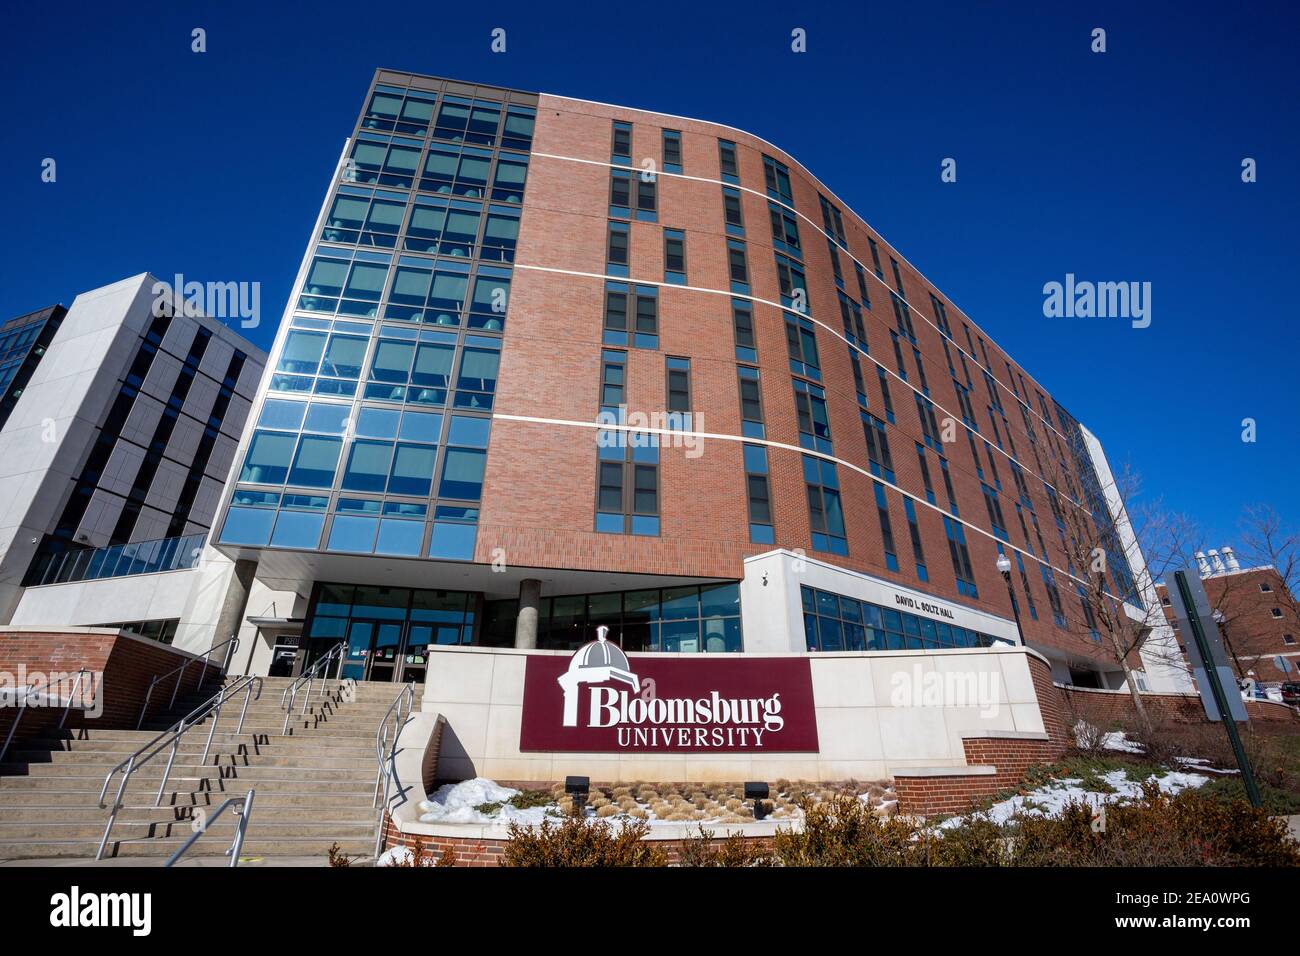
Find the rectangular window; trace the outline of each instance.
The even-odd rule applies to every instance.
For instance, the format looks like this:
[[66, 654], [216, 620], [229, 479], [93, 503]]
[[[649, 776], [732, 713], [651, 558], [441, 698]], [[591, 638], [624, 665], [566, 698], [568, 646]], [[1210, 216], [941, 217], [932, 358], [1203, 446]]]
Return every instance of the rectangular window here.
[[737, 366], [743, 436], [753, 438], [765, 438], [765, 430], [759, 370], [748, 366]]
[[802, 258], [797, 220], [793, 212], [775, 203], [769, 203], [768, 206], [774, 247], [797, 257]]
[[609, 217], [619, 219], [631, 219], [632, 189], [632, 175], [629, 171], [620, 169], [612, 169], [610, 175]]
[[611, 154], [612, 162], [622, 165], [631, 165], [632, 127], [630, 123], [615, 121], [612, 124], [612, 139]]
[[719, 156], [721, 177], [723, 181], [735, 185], [739, 184], [739, 177], [737, 153], [735, 144], [730, 141], [719, 139]]
[[747, 300], [732, 299], [733, 326], [735, 335], [735, 350], [736, 358], [742, 361], [757, 362], [756, 340], [754, 332], [752, 306]]
[[951, 339], [951, 332], [946, 313], [946, 309], [943, 302], [936, 297], [933, 293], [930, 293], [930, 297], [932, 309], [936, 324], [942, 333]]
[[908, 375], [901, 347], [901, 340], [897, 333], [891, 331], [891, 337], [899, 378], [906, 382], [908, 381]]
[[978, 593], [974, 580], [974, 576], [963, 527], [959, 522], [945, 516], [943, 520], [959, 594], [978, 600]]
[[634, 289], [635, 308], [633, 344], [639, 348], [658, 349], [657, 316], [658, 289], [654, 286], [636, 285]]
[[909, 498], [904, 497], [904, 505], [915, 562], [915, 567], [918, 579], [923, 582], [928, 581], [928, 569], [925, 561], [924, 550], [920, 534], [916, 511], [913, 501]]
[[873, 268], [876, 275], [880, 280], [884, 279], [879, 252], [878, 245], [874, 238], [868, 237], [868, 241], [873, 262]]
[[1009, 542], [1009, 537], [1005, 527], [1005, 520], [998, 496], [996, 491], [986, 484], [980, 483], [983, 493], [993, 533], [998, 538], [1003, 541]]
[[657, 222], [657, 183], [654, 175], [643, 172], [637, 177], [636, 188], [636, 218], [641, 221]]
[[865, 271], [859, 263], [855, 259], [854, 264], [855, 273], [859, 292], [863, 307], [871, 310], [871, 304]]
[[847, 244], [844, 232], [842, 219], [840, 211], [823, 196], [819, 194], [819, 199], [825, 230], [830, 237], [843, 248], [847, 249]]
[[662, 151], [664, 171], [672, 173], [682, 173], [682, 151], [681, 132], [676, 130], [664, 129], [662, 133]]
[[891, 484], [897, 484], [894, 472], [885, 423], [866, 412], [861, 412], [861, 417], [868, 454], [870, 472], [877, 477], [883, 478]]
[[841, 264], [837, 248], [833, 240], [828, 237], [827, 240], [828, 252], [832, 267], [834, 281], [837, 287], [842, 290], [844, 287], [844, 278]]
[[617, 414], [619, 406], [624, 404], [626, 400], [625, 390], [626, 380], [626, 352], [607, 349], [602, 351], [601, 381], [599, 401], [602, 411]]
[[690, 358], [667, 356], [666, 361], [667, 385], [667, 410], [671, 413], [683, 413], [688, 417], [691, 409]]
[[740, 237], [745, 236], [741, 197], [738, 190], [726, 187], [722, 188], [724, 216], [727, 233]]
[[665, 229], [664, 240], [665, 282], [682, 285], [686, 284], [686, 261], [685, 234], [683, 230]]
[[628, 313], [629, 287], [624, 284], [607, 282], [603, 339], [604, 344], [626, 346], [629, 340]]
[[887, 502], [884, 486], [877, 482], [873, 482], [874, 496], [881, 530], [886, 568], [897, 573], [899, 567]]
[[775, 256], [779, 287], [782, 305], [804, 315], [812, 314], [808, 297], [804, 270], [800, 264], [778, 251]]
[[897, 260], [891, 256], [890, 259], [892, 272], [895, 282], [898, 294], [905, 302], [906, 294], [902, 280], [899, 266]]
[[848, 552], [836, 467], [833, 462], [805, 455], [803, 459], [803, 470], [809, 507], [812, 544], [814, 550], [846, 556]]
[[595, 531], [606, 533], [657, 536], [660, 530], [658, 473], [659, 455], [657, 436], [644, 433], [620, 431], [600, 433], [599, 442]]
[[1017, 551], [1015, 556], [1028, 610], [1032, 620], [1038, 620], [1038, 614], [1029, 583], [1029, 580], [1021, 554]]
[[954, 517], [959, 516], [959, 510], [955, 498], [955, 493], [951, 478], [948, 462], [946, 458], [939, 456], [940, 466], [945, 488], [946, 495], [949, 503], [949, 510]]
[[824, 390], [819, 386], [795, 378], [793, 384], [801, 447], [829, 454], [832, 450], [830, 429]]
[[942, 444], [932, 402], [918, 394], [914, 394], [920, 426], [925, 444], [937, 452], [941, 450]]
[[895, 315], [897, 328], [913, 343], [917, 342], [914, 328], [910, 314], [910, 307], [901, 297], [891, 292], [891, 301]]
[[747, 264], [745, 243], [738, 240], [727, 240], [727, 252], [731, 291], [744, 294], [749, 294], [749, 280]]
[[930, 392], [921, 353], [919, 349], [913, 348], [913, 354], [917, 369], [919, 383], [921, 386], [921, 391], [928, 397]]
[[920, 473], [923, 480], [923, 486], [928, 503], [935, 504], [936, 500], [926, 454], [926, 449], [924, 445], [915, 443]]
[[763, 158], [764, 165], [765, 185], [770, 198], [778, 200], [789, 206], [793, 206], [793, 200], [791, 183], [787, 167], [765, 154]]
[[774, 530], [770, 499], [767, 450], [762, 446], [745, 444], [743, 448], [751, 542], [762, 544], [774, 544]]
[[607, 256], [607, 273], [614, 276], [627, 277], [629, 273], [630, 235], [628, 224], [611, 220], [608, 225]]
[[883, 402], [886, 415], [886, 420], [891, 424], [897, 424], [888, 381], [888, 376], [882, 366], [877, 366], [878, 379], [882, 394]]
[[821, 377], [818, 351], [812, 322], [808, 320], [787, 315], [786, 320], [787, 342], [790, 368], [793, 373], [820, 381]]

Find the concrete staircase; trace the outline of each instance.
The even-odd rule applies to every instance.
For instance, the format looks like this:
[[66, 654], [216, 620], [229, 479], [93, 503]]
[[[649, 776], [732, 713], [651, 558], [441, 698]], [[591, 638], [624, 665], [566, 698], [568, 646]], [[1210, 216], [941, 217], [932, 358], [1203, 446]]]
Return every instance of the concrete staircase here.
[[[104, 857], [167, 857], [193, 834], [196, 815], [213, 812], [225, 799], [257, 790], [241, 857], [247, 858], [288, 857], [323, 858], [334, 842], [349, 856], [371, 856], [378, 813], [372, 806], [376, 775], [375, 732], [402, 685], [356, 682], [345, 695], [339, 682], [329, 681], [324, 697], [315, 694], [303, 715], [301, 693], [286, 735], [280, 700], [290, 678], [266, 678], [261, 698], [250, 702], [241, 734], [236, 732], [243, 695], [229, 699], [217, 720], [210, 757], [200, 762], [210, 725], [207, 721], [184, 736], [159, 807], [153, 806], [168, 756], [166, 749], [132, 775]], [[152, 718], [141, 731], [93, 728], [14, 745], [0, 769], [0, 860], [65, 858], [93, 859], [109, 815], [98, 807], [98, 794], [108, 771], [218, 689], [214, 682], [200, 699], [179, 702], [175, 711]], [[231, 843], [236, 819], [227, 809], [186, 856], [221, 856]], [[112, 800], [119, 778], [115, 777], [106, 801]]]

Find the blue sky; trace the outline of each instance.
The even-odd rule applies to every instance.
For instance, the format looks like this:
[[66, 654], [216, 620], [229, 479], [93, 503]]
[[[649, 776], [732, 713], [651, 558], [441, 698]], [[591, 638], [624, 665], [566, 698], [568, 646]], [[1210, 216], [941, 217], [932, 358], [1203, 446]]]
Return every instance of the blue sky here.
[[[375, 67], [384, 66], [673, 112], [734, 125], [761, 135], [799, 158], [1100, 436], [1116, 468], [1128, 462], [1142, 474], [1147, 495], [1199, 520], [1211, 545], [1231, 544], [1243, 505], [1271, 502], [1292, 525], [1300, 524], [1295, 475], [1300, 471], [1300, 370], [1295, 369], [1295, 225], [1300, 207], [1294, 37], [1298, 16], [1284, 5], [1114, 4], [848, 4], [841, 9], [770, 3], [593, 6], [411, 3], [281, 5], [228, 1], [195, 3], [19, 5], [8, 12], [0, 68], [8, 116], [0, 162], [12, 226], [0, 277], [0, 315], [13, 316], [141, 271], [205, 280], [260, 280], [264, 314], [279, 317], [332, 168]], [[1152, 283], [1152, 325], [1138, 330], [1122, 319], [1044, 319], [1042, 286], [1068, 273], [1083, 279]], [[792, 28], [807, 29], [808, 53], [790, 53]], [[1242, 157], [1257, 159], [1259, 182], [1241, 183]], [[1092, 28], [1107, 29], [1107, 53], [1089, 52]], [[189, 51], [193, 27], [207, 30], [208, 52]], [[957, 183], [940, 182], [940, 161], [957, 159]], [[488, 49], [494, 27], [508, 31], [505, 55]], [[58, 161], [56, 184], [39, 181], [44, 157]], [[1241, 421], [1257, 419], [1258, 441], [1243, 444]], [[268, 323], [252, 336], [266, 346], [275, 331]]]

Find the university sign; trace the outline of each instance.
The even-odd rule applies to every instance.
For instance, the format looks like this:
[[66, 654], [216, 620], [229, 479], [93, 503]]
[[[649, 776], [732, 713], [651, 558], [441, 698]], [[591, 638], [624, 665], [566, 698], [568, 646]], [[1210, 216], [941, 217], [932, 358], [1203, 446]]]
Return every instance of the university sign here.
[[727, 655], [682, 655], [671, 657], [639, 657], [633, 663], [600, 629], [598, 639], [582, 647], [570, 657], [529, 655], [526, 666], [520, 739], [520, 751], [666, 753], [701, 752], [817, 752], [818, 742], [809, 659], [805, 658], [740, 658]]

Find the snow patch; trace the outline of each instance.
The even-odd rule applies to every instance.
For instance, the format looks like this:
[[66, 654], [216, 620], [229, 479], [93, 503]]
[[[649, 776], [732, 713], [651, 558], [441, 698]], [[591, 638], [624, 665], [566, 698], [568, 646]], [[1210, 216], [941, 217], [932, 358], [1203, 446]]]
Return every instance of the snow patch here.
[[[418, 804], [422, 813], [418, 820], [426, 823], [501, 824], [518, 823], [528, 825], [536, 825], [557, 812], [555, 807], [536, 807], [520, 810], [505, 802], [519, 793], [517, 789], [502, 786], [487, 778], [476, 778], [442, 786], [428, 799]], [[477, 809], [481, 804], [500, 803], [499, 807], [492, 813], [486, 813]]]
[[[1017, 815], [1057, 817], [1069, 803], [1082, 803], [1094, 809], [1104, 803], [1116, 803], [1139, 798], [1142, 792], [1142, 782], [1129, 780], [1124, 770], [1114, 770], [1101, 777], [1116, 792], [1104, 793], [1083, 789], [1081, 779], [1064, 778], [1023, 795], [1018, 795], [995, 804], [978, 816], [985, 816], [996, 824], [1004, 824]], [[1209, 777], [1199, 774], [1174, 771], [1160, 777], [1153, 776], [1147, 779], [1154, 782], [1163, 793], [1173, 795], [1188, 789], [1198, 788], [1209, 782]], [[939, 824], [941, 829], [956, 827], [965, 821], [966, 817], [953, 817]]]

